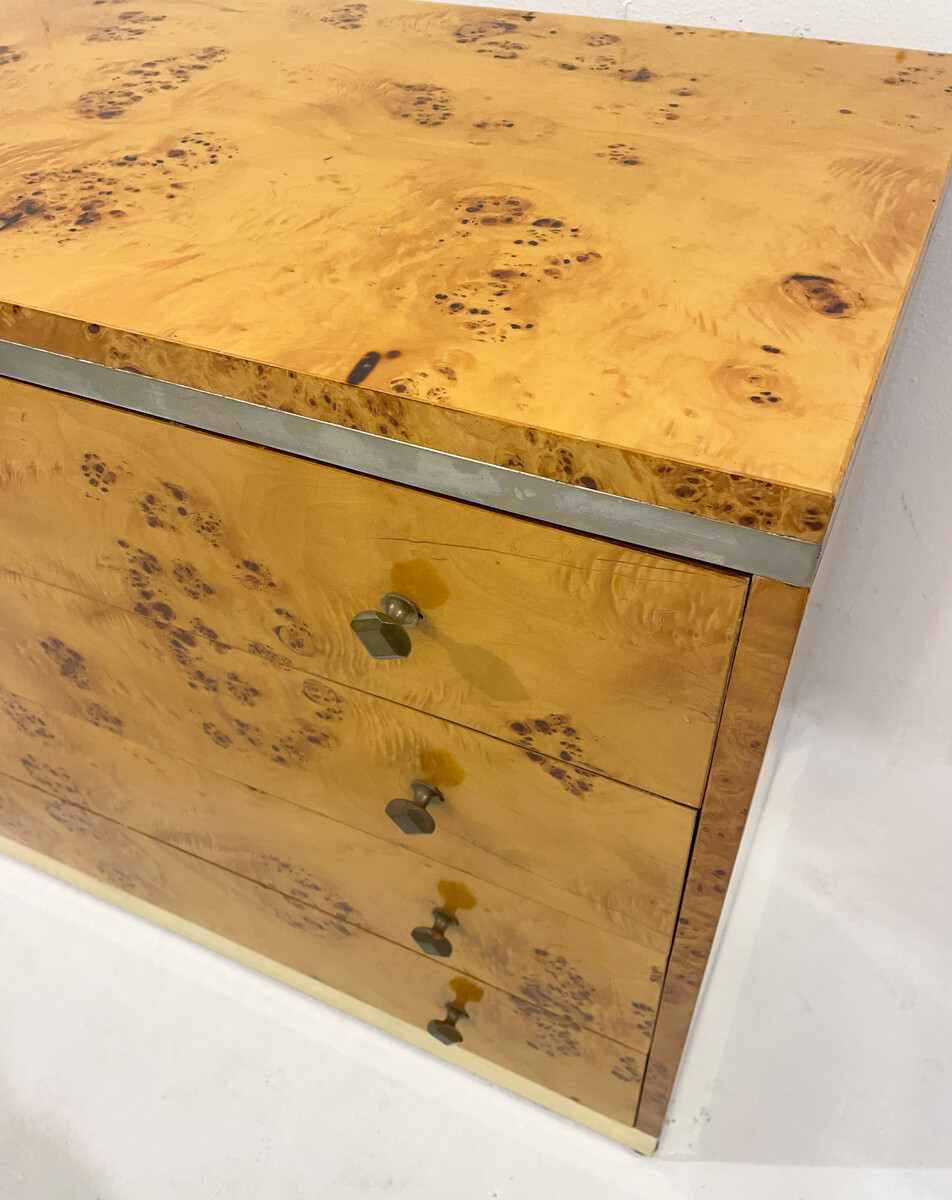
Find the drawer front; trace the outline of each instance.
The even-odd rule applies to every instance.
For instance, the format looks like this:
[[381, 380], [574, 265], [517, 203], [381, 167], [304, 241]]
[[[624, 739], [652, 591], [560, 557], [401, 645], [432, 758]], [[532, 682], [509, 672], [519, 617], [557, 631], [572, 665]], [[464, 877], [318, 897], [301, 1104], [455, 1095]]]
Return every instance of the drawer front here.
[[627, 1124], [633, 1123], [645, 1055], [593, 1033], [567, 1017], [560, 1017], [473, 979], [447, 965], [420, 955], [315, 909], [307, 903], [245, 878], [90, 812], [71, 802], [0, 774], [0, 834], [311, 977], [420, 1028], [446, 1015], [445, 1004], [456, 1002], [468, 1014], [458, 1022], [463, 1048]]
[[0, 744], [3, 748], [3, 772], [62, 800], [269, 887], [314, 909], [324, 920], [343, 921], [421, 954], [429, 951], [453, 967], [556, 1016], [647, 1053], [668, 950], [645, 947], [459, 871], [434, 862], [295, 805], [168, 756], [145, 750], [85, 721], [60, 716], [18, 696], [0, 691]]
[[[101, 729], [114, 743], [127, 740], [192, 762], [392, 843], [654, 948], [665, 950], [675, 924], [696, 812], [593, 774], [589, 789], [572, 791], [511, 745], [301, 672], [297, 667], [195, 637], [192, 643], [141, 615], [0, 570], [0, 675], [10, 692]], [[446, 798], [426, 810], [434, 814], [434, 833], [408, 837], [385, 813], [389, 800], [409, 796], [411, 782], [426, 779]], [[188, 675], [178, 669], [178, 657], [188, 655]]]
[[[2, 565], [109, 601], [179, 628], [213, 628], [224, 642], [268, 656], [283, 656], [307, 671], [505, 739], [567, 780], [581, 767], [687, 804], [699, 804], [746, 590], [742, 577], [543, 526], [8, 381], [0, 383], [3, 504], [0, 508]], [[372, 659], [349, 627], [355, 613], [376, 608], [384, 592], [402, 593], [423, 610], [424, 622], [410, 633], [410, 656], [397, 662]]]

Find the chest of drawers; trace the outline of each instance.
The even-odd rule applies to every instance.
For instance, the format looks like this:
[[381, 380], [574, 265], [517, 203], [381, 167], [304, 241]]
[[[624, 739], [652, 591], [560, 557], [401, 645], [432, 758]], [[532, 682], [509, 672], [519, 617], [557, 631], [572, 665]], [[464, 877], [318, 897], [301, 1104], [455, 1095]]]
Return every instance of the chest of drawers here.
[[648, 1153], [661, 1127], [804, 606], [850, 458], [944, 186], [952, 144], [952, 62], [933, 54], [399, 0], [308, 7], [251, 1], [223, 10], [177, 0], [140, 13], [111, 0], [13, 3], [0, 56], [2, 186], [0, 220], [0, 847]]

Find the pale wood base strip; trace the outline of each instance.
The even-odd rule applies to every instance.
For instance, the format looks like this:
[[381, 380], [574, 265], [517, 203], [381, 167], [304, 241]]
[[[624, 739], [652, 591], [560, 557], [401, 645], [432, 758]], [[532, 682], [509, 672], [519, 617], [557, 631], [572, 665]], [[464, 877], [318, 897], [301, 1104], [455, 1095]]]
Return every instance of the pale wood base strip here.
[[0, 836], [0, 853], [50, 875], [172, 932], [373, 1026], [470, 1073], [519, 1095], [557, 1114], [645, 1155], [653, 1155], [658, 1139], [599, 1113], [461, 1048], [444, 1048], [422, 1030], [259, 953], [4, 836]]

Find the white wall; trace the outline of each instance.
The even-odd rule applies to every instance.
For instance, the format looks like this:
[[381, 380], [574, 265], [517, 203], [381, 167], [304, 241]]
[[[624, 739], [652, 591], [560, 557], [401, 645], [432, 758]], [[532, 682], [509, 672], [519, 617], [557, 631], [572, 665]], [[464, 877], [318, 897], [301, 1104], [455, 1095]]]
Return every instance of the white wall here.
[[[787, 736], [775, 739], [730, 900], [730, 917], [711, 970], [659, 1159], [647, 1162], [159, 931], [13, 864], [0, 862], [0, 1200], [302, 1200], [376, 1197], [536, 1200], [583, 1197], [847, 1200], [952, 1197], [952, 812], [952, 546], [948, 465], [952, 449], [952, 206], [947, 204], [880, 406], [813, 596], [782, 709]], [[591, 0], [590, 13], [952, 50], [952, 11], [944, 0], [841, 0], [628, 0]], [[548, 6], [581, 12], [581, 0]]]

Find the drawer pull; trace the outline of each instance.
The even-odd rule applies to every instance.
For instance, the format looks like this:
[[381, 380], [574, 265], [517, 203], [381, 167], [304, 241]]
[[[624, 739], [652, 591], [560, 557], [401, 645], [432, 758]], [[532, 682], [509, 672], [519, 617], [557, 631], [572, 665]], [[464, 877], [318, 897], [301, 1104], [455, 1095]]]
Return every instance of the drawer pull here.
[[395, 798], [386, 805], [385, 813], [405, 834], [411, 835], [432, 834], [436, 828], [434, 818], [427, 810], [428, 804], [444, 802], [444, 796], [438, 789], [420, 780], [416, 780], [410, 785], [411, 798]]
[[433, 908], [432, 913], [434, 920], [431, 927], [421, 926], [417, 927], [413, 930], [411, 935], [418, 946], [427, 954], [447, 959], [452, 953], [452, 945], [443, 934], [449, 925], [455, 926], [459, 924], [454, 916], [442, 908]]
[[413, 646], [407, 630], [416, 626], [422, 621], [423, 615], [414, 603], [398, 593], [388, 593], [380, 600], [380, 611], [369, 610], [358, 613], [350, 622], [351, 627], [369, 654], [376, 659], [402, 659], [408, 657]]
[[457, 1027], [458, 1020], [468, 1016], [464, 1009], [451, 1002], [445, 1004], [446, 1015], [445, 1019], [432, 1019], [427, 1026], [427, 1031], [432, 1036], [445, 1045], [452, 1045], [462, 1043], [463, 1035]]

